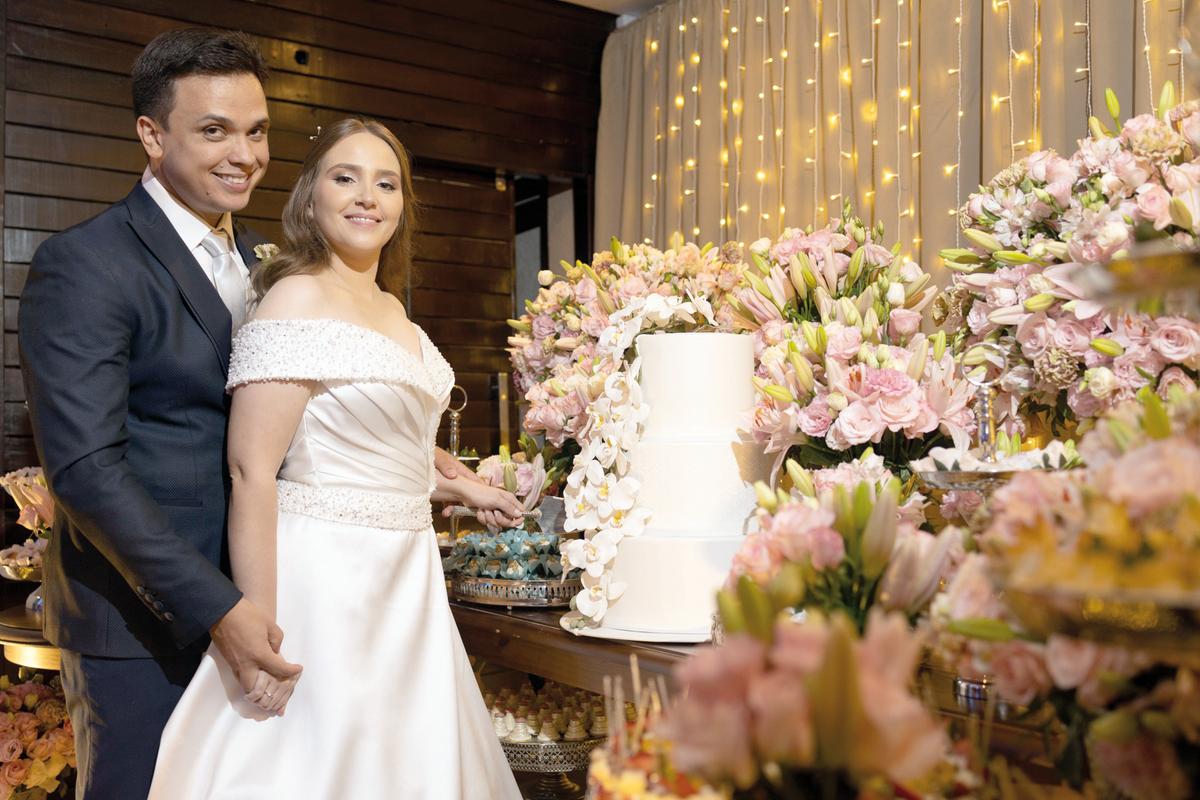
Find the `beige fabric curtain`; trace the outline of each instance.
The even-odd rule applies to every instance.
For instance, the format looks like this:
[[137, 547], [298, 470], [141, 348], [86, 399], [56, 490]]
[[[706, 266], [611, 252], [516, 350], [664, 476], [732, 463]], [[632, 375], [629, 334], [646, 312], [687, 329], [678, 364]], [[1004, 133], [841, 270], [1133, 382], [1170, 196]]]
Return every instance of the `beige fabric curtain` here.
[[956, 244], [957, 228], [952, 212], [966, 195], [1011, 161], [1041, 146], [1069, 152], [1086, 132], [1088, 110], [1112, 127], [1103, 99], [1106, 86], [1118, 93], [1124, 115], [1149, 111], [1168, 78], [1181, 88], [1184, 71], [1176, 50], [1188, 3], [1200, 6], [1200, 0], [674, 0], [610, 35], [604, 54], [596, 172], [596, 248], [606, 248], [610, 235], [665, 247], [674, 234], [703, 242], [776, 236], [784, 226], [820, 224], [848, 198], [865, 219], [884, 221], [889, 239], [937, 274], [936, 250]]

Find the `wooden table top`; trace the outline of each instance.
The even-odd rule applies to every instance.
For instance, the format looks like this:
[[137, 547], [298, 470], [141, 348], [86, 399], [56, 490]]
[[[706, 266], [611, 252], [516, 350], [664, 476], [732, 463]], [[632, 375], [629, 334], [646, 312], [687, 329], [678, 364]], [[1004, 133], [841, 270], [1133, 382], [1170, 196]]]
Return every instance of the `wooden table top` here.
[[507, 610], [499, 606], [483, 606], [452, 600], [450, 604], [466, 649], [470, 654], [509, 668], [534, 674], [569, 685], [595, 692], [604, 692], [604, 677], [621, 678], [628, 692], [630, 685], [630, 655], [637, 655], [640, 674], [644, 677], [662, 676], [671, 690], [675, 688], [673, 669], [693, 652], [696, 646], [640, 643], [577, 636], [562, 629], [558, 622], [563, 612], [554, 610], [522, 609]]

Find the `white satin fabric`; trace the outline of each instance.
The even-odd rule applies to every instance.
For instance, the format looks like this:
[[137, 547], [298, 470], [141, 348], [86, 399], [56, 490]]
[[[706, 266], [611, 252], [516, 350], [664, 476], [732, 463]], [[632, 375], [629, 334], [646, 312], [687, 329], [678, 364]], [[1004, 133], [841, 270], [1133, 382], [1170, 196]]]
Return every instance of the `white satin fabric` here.
[[277, 556], [277, 619], [285, 634], [281, 655], [305, 668], [284, 717], [267, 716], [242, 699], [242, 690], [223, 657], [211, 646], [163, 733], [150, 800], [339, 800], [343, 798], [386, 798], [400, 800], [519, 800], [519, 792], [494, 733], [448, 605], [428, 502], [434, 479], [432, 445], [454, 373], [422, 331], [420, 360], [395, 342], [371, 330], [333, 319], [248, 322], [235, 337], [229, 386], [268, 379], [318, 382], [281, 469]]

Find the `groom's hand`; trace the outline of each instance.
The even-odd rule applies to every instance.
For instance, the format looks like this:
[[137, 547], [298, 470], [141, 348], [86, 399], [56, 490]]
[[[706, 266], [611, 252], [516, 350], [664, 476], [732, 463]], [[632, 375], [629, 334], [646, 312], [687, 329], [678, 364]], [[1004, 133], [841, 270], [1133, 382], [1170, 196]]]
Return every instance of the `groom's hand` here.
[[278, 653], [283, 637], [283, 632], [261, 609], [243, 597], [210, 631], [213, 641], [233, 670], [245, 692], [249, 693], [254, 689], [260, 669], [280, 681], [298, 677], [302, 671], [302, 666], [287, 662]]

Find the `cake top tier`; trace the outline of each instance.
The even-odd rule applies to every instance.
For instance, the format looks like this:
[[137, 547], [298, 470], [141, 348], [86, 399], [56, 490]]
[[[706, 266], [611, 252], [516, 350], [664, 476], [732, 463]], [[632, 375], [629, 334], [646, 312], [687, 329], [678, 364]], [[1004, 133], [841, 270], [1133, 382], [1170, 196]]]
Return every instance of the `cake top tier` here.
[[694, 333], [642, 334], [635, 342], [642, 364], [639, 382], [651, 411], [643, 435], [648, 438], [728, 439], [739, 426], [754, 404], [753, 373], [753, 338], [748, 335], [709, 332]]

